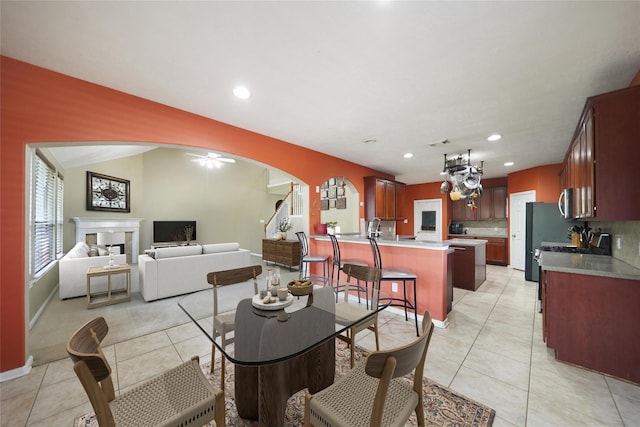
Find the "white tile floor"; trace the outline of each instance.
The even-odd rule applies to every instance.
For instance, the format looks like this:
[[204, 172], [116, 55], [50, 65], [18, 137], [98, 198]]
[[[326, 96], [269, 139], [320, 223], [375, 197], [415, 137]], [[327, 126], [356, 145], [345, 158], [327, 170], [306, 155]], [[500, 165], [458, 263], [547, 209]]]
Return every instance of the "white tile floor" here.
[[[454, 289], [454, 307], [449, 316], [450, 324], [446, 329], [436, 328], [428, 354], [426, 372], [428, 377], [495, 409], [497, 415], [493, 426], [640, 426], [640, 387], [555, 361], [552, 353], [541, 340], [541, 315], [535, 311], [536, 284], [524, 281], [523, 272], [488, 265], [487, 280], [476, 293]], [[85, 394], [74, 373], [69, 358], [33, 368], [27, 376], [0, 384], [1, 401], [0, 426], [71, 426], [73, 419], [91, 409]], [[115, 386], [122, 390], [199, 353], [203, 361], [210, 357], [210, 344], [192, 324], [186, 324], [106, 347], [106, 354], [113, 366]], [[404, 321], [403, 316], [386, 313], [381, 318], [381, 342], [384, 348], [399, 345], [414, 337], [413, 323]], [[369, 348], [373, 347], [373, 336], [362, 334], [357, 337], [358, 344]]]

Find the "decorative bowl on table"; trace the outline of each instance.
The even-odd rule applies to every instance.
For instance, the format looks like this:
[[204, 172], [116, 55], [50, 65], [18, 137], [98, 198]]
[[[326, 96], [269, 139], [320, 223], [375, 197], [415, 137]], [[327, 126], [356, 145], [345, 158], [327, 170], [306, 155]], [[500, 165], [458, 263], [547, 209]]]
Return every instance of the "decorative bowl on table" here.
[[288, 289], [292, 295], [297, 296], [302, 296], [311, 294], [313, 290], [313, 283], [309, 280], [302, 281], [300, 280], [295, 280], [288, 283]]

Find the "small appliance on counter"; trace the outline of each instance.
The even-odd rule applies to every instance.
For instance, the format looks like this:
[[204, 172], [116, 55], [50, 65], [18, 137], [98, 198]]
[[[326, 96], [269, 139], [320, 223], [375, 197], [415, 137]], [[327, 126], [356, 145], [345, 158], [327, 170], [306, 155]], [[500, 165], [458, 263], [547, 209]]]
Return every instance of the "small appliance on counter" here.
[[612, 255], [611, 242], [611, 238], [610, 234], [606, 233], [601, 233], [594, 236], [590, 244], [592, 253], [600, 255]]
[[463, 234], [463, 224], [461, 223], [451, 223], [449, 226], [449, 234]]

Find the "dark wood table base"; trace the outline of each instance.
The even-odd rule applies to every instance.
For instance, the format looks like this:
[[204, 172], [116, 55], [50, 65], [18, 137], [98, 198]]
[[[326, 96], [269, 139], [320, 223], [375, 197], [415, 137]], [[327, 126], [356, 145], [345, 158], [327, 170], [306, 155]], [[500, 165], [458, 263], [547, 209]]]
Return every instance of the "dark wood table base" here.
[[335, 374], [335, 337], [309, 351], [298, 356], [279, 363], [253, 367], [235, 365], [235, 399], [238, 415], [243, 418], [253, 420], [258, 420], [260, 426], [271, 427], [278, 427], [283, 426], [287, 400], [290, 396], [307, 387], [311, 393], [315, 393], [327, 387], [333, 383]]

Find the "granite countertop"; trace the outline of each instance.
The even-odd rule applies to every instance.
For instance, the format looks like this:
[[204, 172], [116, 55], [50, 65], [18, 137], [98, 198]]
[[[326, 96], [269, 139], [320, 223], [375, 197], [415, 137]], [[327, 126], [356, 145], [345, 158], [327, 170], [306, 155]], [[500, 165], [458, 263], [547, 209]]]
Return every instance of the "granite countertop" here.
[[[447, 250], [449, 246], [449, 241], [433, 241], [417, 240], [407, 237], [399, 236], [395, 239], [387, 239], [381, 238], [376, 240], [379, 246], [393, 246], [413, 248], [437, 250]], [[362, 244], [369, 244], [368, 238], [360, 235], [340, 235], [336, 234], [337, 239], [340, 241]], [[310, 238], [321, 240], [329, 240], [328, 235], [311, 235]]]
[[[447, 250], [452, 243], [458, 246], [478, 246], [485, 245], [488, 241], [479, 239], [453, 239], [442, 241], [437, 241], [417, 240], [410, 236], [402, 236], [398, 235], [395, 239], [387, 239], [381, 238], [377, 240], [379, 246], [392, 246], [407, 247], [438, 250]], [[365, 244], [369, 244], [368, 238], [360, 235], [335, 235], [339, 241]], [[327, 240], [330, 238], [326, 235], [312, 235], [309, 237], [321, 240]]]
[[544, 252], [542, 256], [542, 270], [579, 274], [616, 278], [634, 280], [640, 280], [640, 269], [637, 268], [610, 256], [601, 255], [581, 254], [550, 252]]
[[477, 246], [486, 245], [487, 241], [486, 240], [478, 239], [459, 239], [455, 238], [457, 239], [450, 239], [446, 241], [447, 243], [452, 244], [458, 246]]
[[472, 238], [508, 238], [508, 236], [506, 232], [502, 232], [490, 233], [486, 232], [484, 233], [478, 233], [456, 234], [450, 233], [447, 235], [454, 237], [458, 237], [465, 238], [463, 237]]

